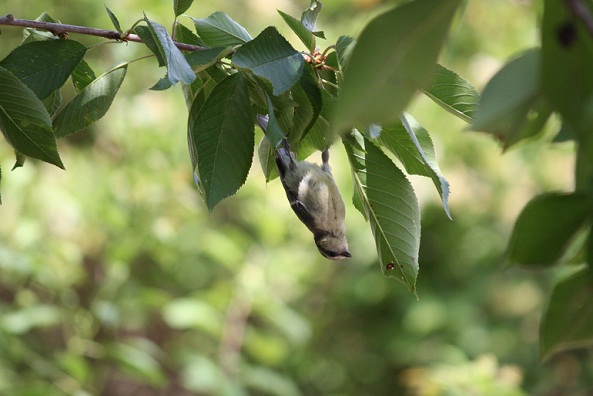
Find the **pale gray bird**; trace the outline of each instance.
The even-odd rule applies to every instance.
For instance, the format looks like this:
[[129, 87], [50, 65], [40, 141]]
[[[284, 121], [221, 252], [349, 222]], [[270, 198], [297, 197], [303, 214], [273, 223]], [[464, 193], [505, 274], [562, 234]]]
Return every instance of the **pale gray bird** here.
[[345, 233], [345, 206], [338, 188], [333, 177], [329, 163], [329, 152], [326, 148], [322, 153], [322, 166], [305, 161], [297, 162], [294, 155], [290, 150], [289, 142], [285, 138], [276, 150], [276, 161], [282, 183], [291, 206], [298, 217], [309, 229], [313, 233], [315, 242], [321, 254], [328, 259], [336, 260], [351, 257]]

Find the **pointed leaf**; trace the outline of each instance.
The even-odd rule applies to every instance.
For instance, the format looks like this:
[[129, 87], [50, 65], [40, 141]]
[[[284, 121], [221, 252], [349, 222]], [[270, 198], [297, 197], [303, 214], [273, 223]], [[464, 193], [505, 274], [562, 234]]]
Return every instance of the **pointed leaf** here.
[[371, 123], [384, 124], [395, 121], [417, 90], [423, 88], [430, 83], [438, 55], [446, 37], [451, 22], [460, 0], [416, 0], [404, 4], [375, 18], [365, 27], [354, 49], [345, 74], [338, 105], [333, 118], [336, 130], [341, 132], [357, 125], [366, 125]]
[[73, 83], [77, 93], [79, 93], [91, 83], [96, 79], [95, 73], [88, 63], [83, 59], [76, 67], [71, 75]]
[[60, 90], [54, 90], [47, 98], [42, 101], [51, 118], [59, 111], [62, 104], [62, 96]]
[[447, 111], [470, 124], [477, 109], [478, 103], [480, 96], [476, 90], [469, 82], [452, 71], [437, 63], [434, 79], [430, 85], [422, 91], [437, 104]]
[[267, 127], [265, 131], [266, 136], [272, 148], [273, 147], [277, 147], [280, 141], [282, 141], [287, 135], [278, 122], [271, 99], [266, 95], [268, 103], [268, 120]]
[[377, 140], [390, 151], [395, 154], [402, 163], [409, 174], [415, 174], [430, 177], [433, 181], [441, 198], [447, 216], [451, 218], [448, 205], [449, 188], [449, 184], [442, 173], [436, 159], [434, 147], [429, 134], [410, 114], [403, 114], [400, 123], [390, 125], [382, 128]]
[[590, 220], [593, 209], [593, 202], [588, 195], [574, 193], [570, 194], [548, 193], [537, 196], [524, 207], [515, 224], [509, 243], [507, 255], [510, 264], [535, 265], [545, 266], [554, 264], [565, 252], [570, 242], [585, 223]]
[[302, 22], [295, 18], [279, 10], [277, 10], [286, 23], [297, 36], [311, 53], [315, 50], [315, 37], [312, 32], [305, 27]]
[[109, 8], [105, 4], [105, 8], [110, 18], [110, 19], [114, 26], [117, 32], [119, 32], [121, 35], [123, 32], [123, 30], [122, 30], [118, 19], [117, 18]]
[[213, 209], [215, 205], [223, 199], [235, 193], [245, 181], [252, 161], [254, 145], [254, 130], [247, 83], [242, 73], [236, 73], [222, 80], [214, 89], [200, 110], [191, 128], [191, 132], [198, 152], [198, 175], [203, 187], [205, 200], [209, 210]]
[[213, 47], [224, 47], [240, 45], [246, 43], [252, 39], [248, 32], [243, 27], [233, 20], [225, 12], [215, 12], [206, 18], [200, 19], [193, 19], [196, 30], [198, 34], [207, 45]]
[[195, 95], [190, 110], [189, 108], [187, 140], [188, 138], [188, 146], [192, 168], [192, 172], [195, 171], [196, 167], [198, 163], [198, 148], [193, 134], [192, 129], [197, 117], [201, 110], [206, 100], [206, 97], [204, 93], [204, 89], [200, 89]]
[[27, 157], [23, 154], [15, 150], [15, 163], [12, 168], [11, 171], [13, 171], [18, 168], [23, 167], [25, 163]]
[[54, 91], [62, 86], [86, 53], [86, 46], [72, 40], [48, 40], [32, 42], [19, 46], [0, 62], [0, 65], [17, 77], [35, 93], [42, 101]]
[[240, 47], [233, 57], [233, 62], [237, 67], [251, 69], [253, 73], [268, 80], [272, 84], [274, 95], [279, 95], [287, 90], [298, 81], [303, 71], [304, 61], [302, 55], [292, 47], [284, 37], [282, 37], [274, 27], [269, 27], [262, 31], [256, 38]]
[[194, 0], [174, 0], [174, 12], [176, 17], [177, 17], [187, 11], [192, 4]]
[[320, 151], [331, 146], [336, 137], [332, 130], [330, 123], [328, 119], [333, 109], [337, 99], [326, 91], [321, 89], [322, 106], [319, 114], [314, 123], [302, 140], [299, 149], [299, 158], [302, 159], [301, 154], [304, 148], [306, 152], [311, 151], [308, 147], [312, 147]]
[[105, 115], [112, 103], [123, 81], [126, 74], [127, 66], [122, 66], [111, 70], [100, 76], [74, 97], [60, 112], [56, 117], [53, 122], [56, 137], [64, 137], [73, 134], [82, 130], [94, 123]]
[[[353, 181], [355, 188], [355, 201], [358, 207], [362, 207], [364, 216], [369, 221], [375, 240], [382, 271], [386, 276], [396, 278], [406, 285], [411, 292], [416, 293], [415, 285], [418, 272], [418, 260], [420, 236], [420, 211], [417, 199], [411, 185], [405, 176], [382, 151], [366, 139], [362, 142], [351, 141], [355, 135], [350, 135], [345, 141], [345, 146], [352, 169]], [[364, 152], [356, 148], [364, 142]]]
[[196, 77], [196, 76], [182, 53], [176, 46], [174, 42], [163, 26], [155, 22], [145, 18], [148, 27], [153, 39], [156, 43], [161, 55], [165, 60], [167, 68], [167, 76], [171, 84], [174, 85], [180, 81], [185, 84], [190, 84]]
[[56, 139], [51, 129], [51, 121], [48, 113], [43, 104], [35, 94], [15, 76], [4, 68], [0, 67], [0, 129], [8, 143], [17, 151], [28, 156], [42, 160], [63, 168], [57, 149]]
[[[521, 131], [530, 124], [530, 119], [534, 117], [542, 98], [541, 94], [539, 73], [540, 63], [540, 50], [530, 50], [509, 62], [489, 81], [484, 90], [479, 102], [478, 110], [474, 117], [471, 129], [477, 131], [489, 132], [495, 135], [508, 146], [527, 136]], [[545, 119], [550, 114], [548, 110]], [[545, 111], [544, 107], [539, 111]]]
[[543, 359], [547, 359], [555, 353], [570, 349], [589, 347], [593, 346], [593, 300], [593, 275], [585, 268], [558, 283], [553, 290], [548, 307], [544, 314], [540, 327], [540, 354]]

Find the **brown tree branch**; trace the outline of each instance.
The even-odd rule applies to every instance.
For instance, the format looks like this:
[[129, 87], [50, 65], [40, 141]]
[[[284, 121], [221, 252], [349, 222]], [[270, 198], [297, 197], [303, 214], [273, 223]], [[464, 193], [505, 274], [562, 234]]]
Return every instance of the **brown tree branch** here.
[[[57, 36], [61, 36], [67, 33], [72, 33], [95, 36], [106, 38], [112, 40], [122, 41], [143, 42], [139, 36], [134, 34], [129, 34], [122, 36], [118, 31], [99, 29], [73, 25], [46, 22], [14, 18], [10, 13], [4, 17], [0, 17], [0, 25], [26, 27], [45, 30]], [[176, 42], [173, 41], [178, 49], [188, 51], [198, 51], [208, 49], [206, 47]]]

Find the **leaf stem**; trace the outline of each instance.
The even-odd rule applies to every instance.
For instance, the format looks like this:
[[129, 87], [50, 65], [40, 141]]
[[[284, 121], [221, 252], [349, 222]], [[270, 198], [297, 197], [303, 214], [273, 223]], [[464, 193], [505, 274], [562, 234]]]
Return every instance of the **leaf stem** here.
[[[74, 25], [46, 22], [31, 20], [14, 18], [12, 14], [0, 17], [0, 25], [25, 27], [46, 30], [57, 36], [62, 36], [66, 33], [73, 33], [101, 37], [112, 40], [123, 41], [129, 41], [143, 43], [142, 39], [137, 35], [133, 34], [129, 34], [123, 35], [116, 31]], [[190, 51], [199, 51], [209, 49], [206, 47], [176, 42], [174, 41], [175, 46], [181, 50]]]

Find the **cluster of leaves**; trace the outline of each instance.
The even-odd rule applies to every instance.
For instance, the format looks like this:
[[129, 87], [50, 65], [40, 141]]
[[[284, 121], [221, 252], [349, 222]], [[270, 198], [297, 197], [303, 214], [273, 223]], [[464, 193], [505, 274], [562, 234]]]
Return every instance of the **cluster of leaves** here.
[[[174, 1], [175, 22], [172, 35], [161, 25], [145, 17], [124, 32], [116, 16], [107, 8], [109, 16], [123, 41], [133, 33], [139, 36], [167, 72], [151, 89], [162, 90], [181, 82], [189, 113], [187, 134], [191, 164], [195, 179], [209, 209], [236, 192], [245, 182], [255, 151], [254, 126], [259, 115], [268, 115], [266, 135], [258, 145], [259, 159], [267, 179], [275, 178], [274, 149], [285, 136], [301, 159], [327, 147], [341, 137], [350, 160], [355, 188], [354, 203], [372, 226], [383, 273], [401, 281], [415, 293], [420, 235], [420, 210], [412, 187], [404, 174], [383, 149], [397, 157], [407, 172], [432, 178], [448, 215], [448, 185], [437, 164], [430, 136], [404, 109], [416, 91], [422, 89], [439, 104], [466, 120], [477, 102], [478, 94], [467, 82], [448, 69], [435, 64], [459, 1], [418, 0], [398, 7], [371, 21], [357, 42], [345, 35], [321, 51], [317, 44], [325, 36], [315, 25], [322, 3], [314, 0], [299, 19], [280, 11], [280, 15], [304, 45], [304, 51], [297, 50], [273, 27], [268, 27], [255, 37], [225, 13], [217, 12], [205, 18], [192, 18], [195, 33], [177, 20], [191, 5], [191, 1]], [[17, 167], [27, 155], [63, 167], [56, 148], [56, 139], [81, 131], [106, 113], [125, 77], [128, 62], [116, 66], [97, 77], [84, 58], [87, 48], [76, 41], [60, 39], [40, 30], [26, 29], [24, 42], [0, 63], [0, 76], [7, 87], [0, 96], [2, 131], [17, 153]], [[62, 106], [60, 88], [70, 76], [78, 94], [68, 103]], [[197, 51], [180, 51], [177, 43], [191, 44]], [[57, 22], [47, 15], [41, 15], [40, 21]], [[369, 69], [367, 59], [374, 59]]]
[[590, 228], [593, 211], [593, 119], [591, 108], [593, 97], [593, 75], [589, 72], [593, 61], [593, 31], [588, 27], [593, 17], [593, 8], [589, 2], [577, 2], [582, 12], [575, 12], [574, 4], [545, 1], [541, 33], [541, 47], [530, 49], [508, 62], [485, 86], [471, 129], [492, 133], [500, 139], [505, 148], [538, 134], [555, 112], [560, 117], [562, 125], [553, 142], [575, 141], [576, 147], [575, 192], [550, 192], [534, 197], [526, 206], [518, 217], [510, 240], [507, 254], [510, 264], [516, 265], [548, 267], [560, 261], [567, 263], [588, 263], [566, 279], [559, 282], [552, 293], [549, 305], [541, 323], [540, 333], [541, 355], [545, 358], [563, 349], [593, 344], [593, 276], [593, 233]]
[[[593, 147], [590, 130], [593, 77], [586, 72], [593, 59], [593, 40], [585, 22], [565, 4], [546, 0], [542, 30], [542, 49], [531, 50], [508, 63], [490, 82], [481, 97], [466, 80], [436, 62], [460, 0], [416, 0], [396, 7], [370, 21], [357, 41], [345, 35], [321, 51], [317, 45], [323, 34], [315, 25], [322, 3], [314, 0], [299, 20], [280, 11], [280, 15], [306, 48], [299, 52], [273, 27], [268, 27], [255, 37], [222, 11], [193, 21], [195, 32], [177, 21], [193, 1], [174, 1], [175, 21], [171, 35], [164, 27], [146, 17], [124, 33], [112, 11], [108, 14], [123, 38], [137, 33], [168, 73], [152, 87], [159, 91], [181, 82], [189, 111], [187, 134], [192, 170], [209, 210], [244, 185], [255, 151], [254, 126], [259, 115], [268, 115], [266, 135], [257, 146], [260, 162], [268, 181], [276, 175], [273, 160], [274, 148], [286, 135], [301, 159], [342, 139], [350, 161], [354, 186], [354, 205], [369, 222], [375, 238], [382, 272], [403, 282], [409, 290], [415, 293], [420, 233], [420, 210], [411, 184], [390, 155], [397, 158], [407, 173], [431, 177], [447, 211], [448, 184], [437, 165], [430, 135], [404, 110], [412, 97], [419, 90], [450, 113], [471, 124], [472, 129], [493, 133], [508, 147], [539, 132], [555, 111], [564, 121], [558, 138], [577, 141], [576, 192], [568, 194], [549, 194], [533, 199], [518, 219], [509, 248], [509, 261], [520, 264], [549, 264], [559, 260], [580, 231], [589, 225], [592, 211]], [[42, 31], [26, 28], [24, 42], [0, 63], [0, 129], [17, 153], [17, 166], [21, 166], [26, 155], [63, 167], [54, 140], [77, 132], [103, 117], [125, 77], [128, 61], [97, 76], [83, 59], [87, 48], [72, 40], [58, 39]], [[591, 279], [588, 267], [557, 286], [542, 325], [542, 352], [544, 356], [563, 347], [590, 343], [593, 337], [590, 319]], [[59, 89], [70, 76], [78, 95], [63, 106]], [[591, 263], [591, 236], [582, 248], [587, 261]], [[179, 51], [177, 43], [192, 44], [198, 51]], [[40, 19], [56, 23], [45, 14]]]

